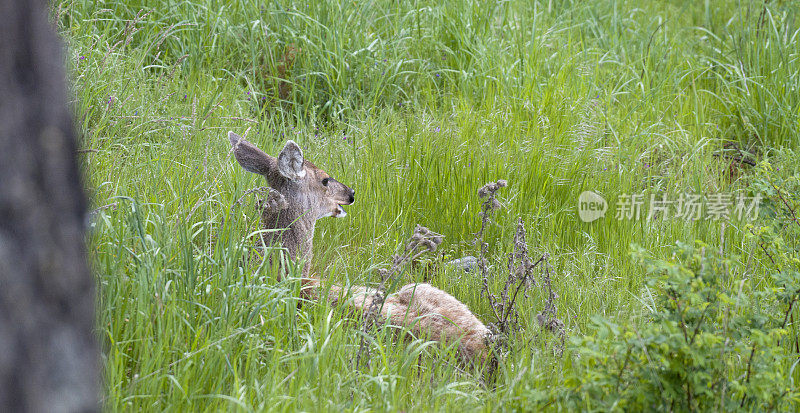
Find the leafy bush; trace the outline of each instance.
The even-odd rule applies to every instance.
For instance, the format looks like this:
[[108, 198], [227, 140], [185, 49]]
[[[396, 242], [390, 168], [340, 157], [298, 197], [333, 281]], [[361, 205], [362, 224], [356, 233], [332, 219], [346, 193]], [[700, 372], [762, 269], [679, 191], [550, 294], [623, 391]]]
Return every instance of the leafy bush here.
[[766, 160], [760, 163], [756, 172], [749, 177], [749, 186], [755, 192], [762, 194], [764, 199], [761, 209], [761, 214], [765, 220], [747, 228], [758, 245], [768, 265], [775, 270], [792, 269], [800, 271], [800, 205], [795, 198], [800, 191], [800, 155], [790, 150], [779, 151], [772, 161]]
[[728, 410], [740, 408], [753, 409], [784, 410], [800, 398], [792, 375], [797, 363], [781, 343], [788, 335], [780, 309], [793, 300], [800, 286], [800, 274], [796, 271], [779, 273], [770, 280], [778, 287], [755, 290], [751, 279], [736, 260], [723, 257], [700, 241], [693, 245], [678, 242], [671, 260], [655, 259], [638, 247], [633, 254], [645, 264], [650, 275], [648, 285], [659, 290], [653, 309], [641, 327], [621, 326], [601, 317], [593, 317], [592, 335], [572, 340], [576, 353], [573, 371], [566, 384], [571, 390], [562, 397], [571, 407], [593, 410], [623, 409], [628, 410]]

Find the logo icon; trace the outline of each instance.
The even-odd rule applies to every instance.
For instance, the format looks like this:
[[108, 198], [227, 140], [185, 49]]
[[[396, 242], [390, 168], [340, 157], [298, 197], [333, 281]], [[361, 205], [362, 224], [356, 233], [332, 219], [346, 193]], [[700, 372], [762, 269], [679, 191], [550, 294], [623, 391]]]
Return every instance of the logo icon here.
[[578, 213], [581, 220], [588, 223], [596, 220], [604, 216], [608, 208], [608, 204], [604, 198], [598, 194], [592, 191], [583, 191], [578, 198]]

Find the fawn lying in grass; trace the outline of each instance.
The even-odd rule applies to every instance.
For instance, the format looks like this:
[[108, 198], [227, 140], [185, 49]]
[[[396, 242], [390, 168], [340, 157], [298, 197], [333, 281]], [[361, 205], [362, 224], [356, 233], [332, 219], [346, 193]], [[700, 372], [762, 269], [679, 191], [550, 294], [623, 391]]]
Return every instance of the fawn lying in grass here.
[[[262, 213], [262, 227], [267, 230], [263, 241], [268, 245], [280, 245], [286, 250], [291, 260], [304, 260], [302, 290], [305, 297], [314, 299], [319, 297], [321, 282], [319, 278], [311, 275], [309, 263], [312, 257], [313, 238], [316, 220], [326, 216], [343, 217], [347, 215], [342, 206], [353, 204], [355, 191], [332, 177], [306, 159], [298, 145], [290, 139], [276, 158], [268, 155], [232, 131], [228, 135], [236, 160], [245, 170], [264, 176], [272, 190]], [[465, 362], [480, 364], [485, 362], [489, 351], [487, 345], [492, 333], [465, 305], [450, 295], [428, 284], [409, 284], [384, 297], [377, 289], [366, 287], [353, 287], [345, 291], [341, 286], [331, 285], [327, 297], [334, 306], [341, 302], [364, 313], [377, 310], [383, 320], [393, 325], [402, 326], [416, 335], [443, 342], [458, 341], [459, 354]]]

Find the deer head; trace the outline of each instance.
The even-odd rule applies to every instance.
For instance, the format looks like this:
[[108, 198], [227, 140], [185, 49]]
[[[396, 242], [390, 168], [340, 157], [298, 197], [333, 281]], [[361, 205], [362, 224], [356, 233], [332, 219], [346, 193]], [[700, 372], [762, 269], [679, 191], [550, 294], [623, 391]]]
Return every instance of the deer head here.
[[341, 206], [353, 204], [355, 191], [338, 181], [306, 159], [298, 145], [292, 140], [287, 141], [277, 158], [268, 155], [254, 145], [233, 132], [229, 132], [228, 135], [236, 160], [246, 170], [266, 177], [270, 187], [284, 197], [286, 201], [283, 205], [286, 209], [285, 214], [291, 220], [315, 221], [324, 217], [343, 217], [347, 214]]

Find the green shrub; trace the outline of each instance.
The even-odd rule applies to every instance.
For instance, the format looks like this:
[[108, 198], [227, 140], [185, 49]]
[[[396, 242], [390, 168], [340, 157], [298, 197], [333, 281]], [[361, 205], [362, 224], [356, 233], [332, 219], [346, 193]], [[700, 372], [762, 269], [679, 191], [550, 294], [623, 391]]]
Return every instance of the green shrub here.
[[796, 271], [779, 273], [770, 280], [777, 287], [755, 290], [752, 279], [737, 260], [726, 258], [700, 241], [693, 245], [678, 243], [670, 260], [654, 259], [638, 247], [633, 254], [644, 263], [650, 276], [647, 286], [660, 290], [646, 321], [639, 326], [621, 326], [599, 316], [593, 317], [593, 335], [574, 339], [574, 369], [566, 384], [570, 390], [562, 396], [571, 407], [591, 410], [729, 410], [741, 408], [752, 410], [786, 410], [800, 398], [792, 374], [796, 366], [793, 357], [780, 342], [787, 337], [783, 312], [796, 295], [800, 284], [800, 274]]

